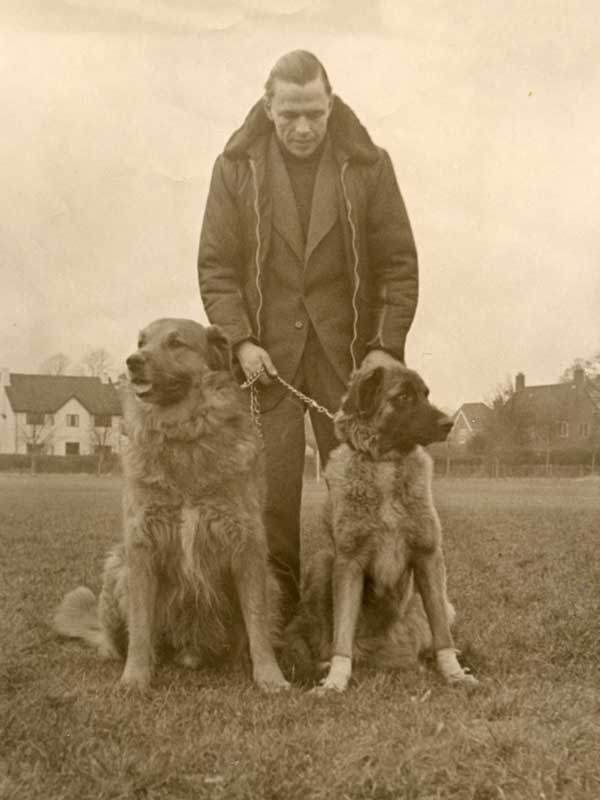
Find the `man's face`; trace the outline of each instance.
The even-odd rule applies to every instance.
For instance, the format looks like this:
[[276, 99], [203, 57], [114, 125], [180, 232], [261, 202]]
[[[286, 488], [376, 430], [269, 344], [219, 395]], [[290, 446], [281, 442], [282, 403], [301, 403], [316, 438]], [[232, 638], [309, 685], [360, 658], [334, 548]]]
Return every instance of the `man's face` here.
[[332, 105], [332, 98], [327, 94], [322, 79], [319, 77], [304, 85], [275, 80], [273, 96], [269, 100], [265, 100], [265, 108], [267, 116], [274, 124], [278, 138], [289, 152], [299, 158], [308, 158], [315, 152], [323, 141], [327, 131], [327, 125]]

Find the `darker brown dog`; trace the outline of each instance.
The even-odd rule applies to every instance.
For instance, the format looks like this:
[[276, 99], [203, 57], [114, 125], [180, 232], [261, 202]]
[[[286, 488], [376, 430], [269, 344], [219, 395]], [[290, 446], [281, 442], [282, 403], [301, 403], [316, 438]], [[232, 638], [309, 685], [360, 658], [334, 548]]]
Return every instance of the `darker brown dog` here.
[[129, 441], [124, 457], [124, 540], [107, 558], [99, 605], [90, 590], [82, 586], [67, 595], [55, 616], [55, 627], [63, 635], [81, 637], [97, 647], [105, 657], [126, 657], [122, 683], [141, 690], [149, 685], [155, 654], [170, 652], [183, 663], [193, 665], [224, 659], [240, 661], [249, 648], [255, 683], [270, 691], [288, 686], [275, 659], [271, 639], [277, 620], [277, 584], [269, 573], [262, 510], [264, 491], [261, 447], [240, 390], [229, 371], [229, 346], [220, 331], [188, 320], [164, 319], [152, 323], [140, 334], [138, 351], [127, 359], [130, 380], [121, 391], [125, 423]]
[[329, 662], [329, 673], [322, 683], [323, 690], [344, 691], [351, 676], [352, 657], [387, 669], [415, 664], [420, 652], [433, 646], [439, 668], [448, 681], [475, 685], [477, 681], [458, 664], [450, 629], [455, 613], [446, 596], [446, 579], [439, 518], [434, 507], [431, 490], [432, 461], [421, 445], [445, 439], [453, 421], [429, 403], [427, 386], [415, 372], [399, 365], [355, 374], [335, 420], [336, 432], [342, 444], [331, 453], [325, 472], [329, 493], [323, 517], [332, 547], [317, 553], [308, 565], [303, 582], [301, 606], [297, 616], [288, 627], [286, 635], [288, 646], [302, 660], [311, 659]]

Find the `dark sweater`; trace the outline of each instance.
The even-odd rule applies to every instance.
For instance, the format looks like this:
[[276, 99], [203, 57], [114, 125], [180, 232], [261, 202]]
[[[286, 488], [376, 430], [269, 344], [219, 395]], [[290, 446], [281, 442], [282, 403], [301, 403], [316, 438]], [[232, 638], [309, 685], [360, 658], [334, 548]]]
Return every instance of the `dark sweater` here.
[[302, 231], [305, 243], [307, 238], [312, 206], [312, 202], [317, 172], [324, 149], [324, 141], [319, 147], [315, 153], [307, 158], [298, 158], [288, 151], [278, 140], [280, 148], [290, 180], [296, 201]]

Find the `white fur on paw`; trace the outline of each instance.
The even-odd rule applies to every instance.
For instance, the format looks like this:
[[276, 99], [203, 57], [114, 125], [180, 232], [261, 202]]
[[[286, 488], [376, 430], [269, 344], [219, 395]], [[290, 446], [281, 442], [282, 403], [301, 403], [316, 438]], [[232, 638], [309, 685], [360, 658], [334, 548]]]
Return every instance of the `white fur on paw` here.
[[457, 658], [457, 651], [453, 648], [446, 648], [436, 651], [436, 657], [437, 665], [439, 670], [446, 680], [449, 685], [462, 685], [473, 688], [479, 685], [477, 679], [469, 673], [468, 669], [464, 669], [460, 664]]
[[334, 656], [331, 661], [331, 665], [328, 674], [313, 691], [317, 694], [324, 694], [329, 691], [344, 692], [346, 689], [350, 680], [352, 672], [352, 665], [350, 657], [340, 656]]

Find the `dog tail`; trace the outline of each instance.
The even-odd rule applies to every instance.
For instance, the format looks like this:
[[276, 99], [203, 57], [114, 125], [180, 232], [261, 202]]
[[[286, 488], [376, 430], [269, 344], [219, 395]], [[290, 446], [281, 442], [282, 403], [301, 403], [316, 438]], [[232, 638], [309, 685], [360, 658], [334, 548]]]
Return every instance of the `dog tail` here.
[[54, 629], [62, 636], [73, 638], [79, 638], [98, 649], [104, 658], [119, 657], [99, 620], [97, 599], [91, 590], [84, 586], [79, 586], [66, 595], [54, 615], [53, 624]]

